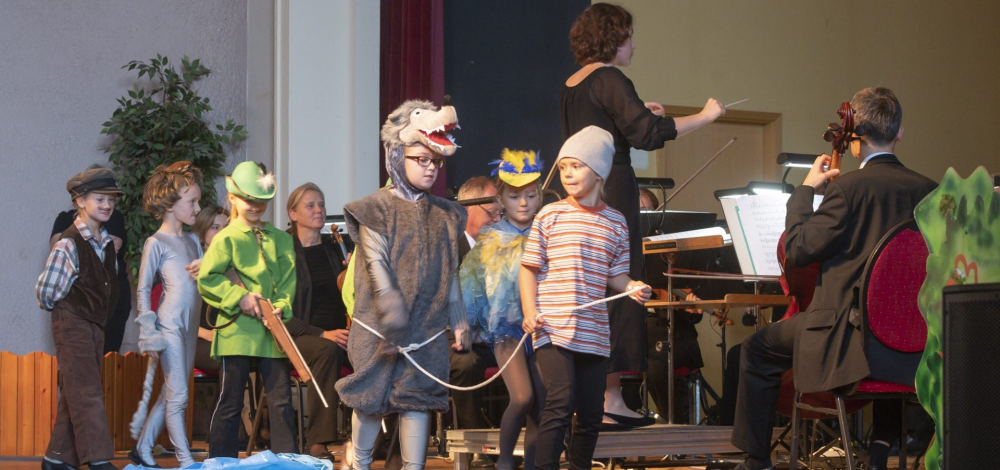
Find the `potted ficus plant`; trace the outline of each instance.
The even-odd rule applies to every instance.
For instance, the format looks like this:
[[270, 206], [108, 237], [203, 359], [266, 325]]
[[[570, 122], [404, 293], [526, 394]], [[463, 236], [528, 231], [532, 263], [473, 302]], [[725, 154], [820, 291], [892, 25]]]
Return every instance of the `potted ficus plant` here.
[[116, 207], [123, 212], [128, 240], [125, 253], [133, 276], [137, 275], [141, 252], [145, 239], [157, 230], [158, 222], [141, 208], [143, 188], [157, 166], [184, 160], [190, 161], [203, 172], [202, 205], [216, 203], [215, 180], [224, 174], [225, 148], [246, 138], [247, 132], [243, 126], [228, 120], [225, 125], [218, 124], [213, 127], [203, 119], [204, 114], [212, 109], [208, 97], [202, 97], [192, 86], [197, 80], [210, 74], [210, 70], [200, 63], [199, 59], [191, 61], [184, 55], [179, 72], [170, 64], [168, 58], [158, 54], [148, 62], [132, 61], [121, 68], [137, 72], [139, 80], [148, 75], [150, 86], [141, 86], [137, 82], [126, 96], [117, 99], [119, 105], [108, 122], [104, 123], [101, 133], [110, 135], [113, 140], [106, 149], [125, 195], [118, 200]]

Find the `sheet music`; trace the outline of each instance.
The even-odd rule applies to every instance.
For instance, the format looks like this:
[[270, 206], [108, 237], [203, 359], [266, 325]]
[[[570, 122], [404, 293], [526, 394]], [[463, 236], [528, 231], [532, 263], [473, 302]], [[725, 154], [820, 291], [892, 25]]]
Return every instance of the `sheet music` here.
[[[783, 232], [787, 201], [789, 194], [769, 195], [746, 196], [739, 198], [728, 198], [720, 200], [733, 240], [733, 245], [737, 255], [743, 275], [780, 275], [780, 267], [777, 263], [776, 253], [778, 240]], [[823, 196], [815, 196], [813, 202], [814, 212], [823, 201]], [[757, 208], [762, 210], [762, 214], [753, 214]], [[738, 204], [743, 200], [743, 206]]]
[[723, 207], [723, 211], [732, 239], [733, 246], [736, 253], [742, 274], [747, 275], [754, 275], [751, 261], [745, 238], [743, 234], [743, 229], [737, 214], [735, 198], [724, 198], [719, 201]]
[[777, 245], [785, 226], [786, 204], [790, 194], [768, 194], [764, 195], [743, 196], [737, 199], [736, 210], [742, 226], [750, 257], [753, 273], [757, 275], [770, 275], [777, 276], [781, 274], [781, 268], [777, 258]]
[[724, 240], [728, 238], [728, 235], [724, 229], [720, 227], [710, 227], [710, 228], [694, 230], [689, 231], [658, 235], [650, 237], [643, 237], [644, 242], [653, 241], [674, 240], [700, 237], [715, 236], [722, 236]]

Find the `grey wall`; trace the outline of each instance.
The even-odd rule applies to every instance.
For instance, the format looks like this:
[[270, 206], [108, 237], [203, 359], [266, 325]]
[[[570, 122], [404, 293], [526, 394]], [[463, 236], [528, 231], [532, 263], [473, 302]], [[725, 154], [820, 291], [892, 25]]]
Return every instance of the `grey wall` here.
[[[34, 295], [35, 283], [48, 252], [48, 237], [56, 213], [71, 208], [64, 184], [71, 175], [96, 162], [108, 162], [102, 149], [108, 142], [98, 131], [116, 107], [116, 101], [135, 81], [135, 75], [119, 68], [130, 60], [147, 60], [160, 52], [179, 64], [182, 55], [200, 59], [213, 73], [196, 86], [215, 108], [208, 120], [231, 118], [245, 124], [247, 117], [247, 3], [241, 0], [145, 2], [127, 0], [71, 1], [4, 0], [0, 5], [0, 127], [0, 223], [4, 223], [5, 242], [0, 252], [0, 350], [22, 354], [34, 351], [52, 352], [48, 313], [38, 308]], [[245, 151], [239, 147], [231, 154], [229, 168], [244, 158]], [[123, 350], [131, 346], [135, 333], [129, 332]]]

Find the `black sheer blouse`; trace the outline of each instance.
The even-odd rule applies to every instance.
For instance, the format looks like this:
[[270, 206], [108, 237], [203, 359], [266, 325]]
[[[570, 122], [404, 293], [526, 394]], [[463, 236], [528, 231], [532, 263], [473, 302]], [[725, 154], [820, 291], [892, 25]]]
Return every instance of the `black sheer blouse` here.
[[655, 150], [663, 147], [664, 143], [677, 137], [674, 118], [657, 116], [644, 106], [644, 102], [638, 97], [633, 84], [618, 68], [609, 66], [596, 69], [574, 87], [564, 86], [560, 98], [562, 136], [564, 140], [585, 127], [595, 125], [609, 131], [614, 137], [615, 149], [614, 164], [631, 164], [630, 147], [646, 150]]

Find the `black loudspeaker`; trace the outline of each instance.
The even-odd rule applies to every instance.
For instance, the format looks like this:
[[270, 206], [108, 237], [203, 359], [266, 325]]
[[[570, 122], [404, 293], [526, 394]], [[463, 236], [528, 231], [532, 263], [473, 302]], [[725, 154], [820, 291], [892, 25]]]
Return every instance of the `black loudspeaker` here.
[[943, 288], [943, 351], [944, 357], [943, 432], [942, 447], [945, 470], [959, 470], [993, 468], [996, 463], [996, 452], [1000, 447], [1000, 433], [996, 430], [1000, 422], [1000, 400], [996, 399], [1000, 386], [1000, 283], [988, 284], [952, 286]]

